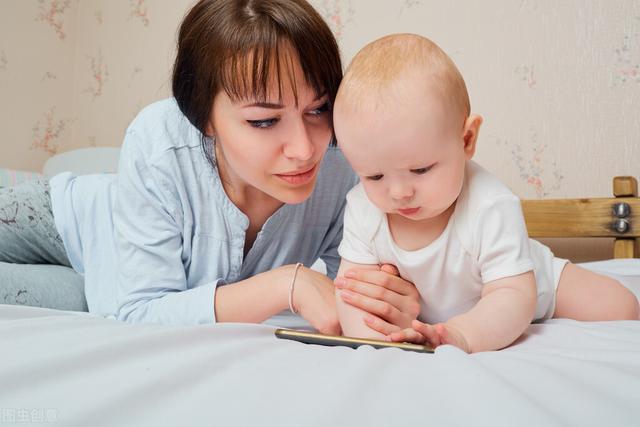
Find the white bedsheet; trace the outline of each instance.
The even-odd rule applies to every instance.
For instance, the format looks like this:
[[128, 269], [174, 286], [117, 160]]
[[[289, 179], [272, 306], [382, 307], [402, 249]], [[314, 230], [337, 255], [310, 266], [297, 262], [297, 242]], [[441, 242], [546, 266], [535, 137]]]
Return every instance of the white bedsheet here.
[[[440, 346], [434, 354], [419, 354], [393, 349], [375, 350], [368, 346], [357, 349], [312, 346], [274, 338], [271, 325], [227, 324], [181, 328], [155, 325], [130, 325], [85, 314], [27, 307], [0, 305], [0, 426], [20, 416], [25, 421], [18, 425], [53, 425], [76, 426], [158, 426], [162, 425], [271, 426], [387, 426], [422, 425], [561, 426], [634, 426], [640, 423], [640, 321], [587, 323], [558, 319], [530, 326], [524, 336], [513, 346], [501, 351], [468, 355], [451, 346]], [[617, 272], [635, 292], [640, 291], [640, 261], [600, 263], [601, 271]]]

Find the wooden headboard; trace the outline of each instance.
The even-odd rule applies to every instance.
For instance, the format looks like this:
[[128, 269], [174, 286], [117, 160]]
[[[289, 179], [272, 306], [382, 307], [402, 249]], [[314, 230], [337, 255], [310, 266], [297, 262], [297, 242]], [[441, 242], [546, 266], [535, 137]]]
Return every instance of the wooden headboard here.
[[638, 198], [638, 181], [633, 177], [625, 176], [613, 178], [613, 191], [614, 197], [605, 198], [539, 200], [523, 200], [522, 205], [526, 223], [530, 237], [534, 238], [545, 237], [611, 237], [615, 238], [613, 258], [640, 258], [640, 198]]

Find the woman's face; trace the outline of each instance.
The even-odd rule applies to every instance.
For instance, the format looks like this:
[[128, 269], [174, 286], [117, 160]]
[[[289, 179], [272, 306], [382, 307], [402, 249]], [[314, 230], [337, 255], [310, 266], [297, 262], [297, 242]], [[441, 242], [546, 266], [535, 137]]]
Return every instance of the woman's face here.
[[253, 187], [280, 202], [292, 204], [301, 203], [309, 197], [314, 187], [321, 161], [331, 139], [330, 113], [327, 96], [317, 97], [313, 89], [308, 85], [298, 63], [294, 68], [292, 76], [296, 83], [297, 105], [290, 79], [283, 72], [282, 99], [278, 97], [278, 84], [274, 78], [265, 100], [242, 100], [235, 102], [222, 90], [214, 99], [212, 116], [207, 133], [215, 137], [218, 168], [223, 178], [231, 188], [232, 192], [249, 196]]

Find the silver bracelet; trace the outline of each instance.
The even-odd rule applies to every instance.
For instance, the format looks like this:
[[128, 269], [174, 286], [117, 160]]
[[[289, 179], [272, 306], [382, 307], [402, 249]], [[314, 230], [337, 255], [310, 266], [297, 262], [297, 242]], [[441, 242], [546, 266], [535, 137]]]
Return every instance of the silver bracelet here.
[[298, 262], [295, 266], [293, 277], [290, 284], [288, 300], [289, 306], [290, 311], [293, 313], [298, 314], [298, 311], [294, 308], [293, 303], [293, 295], [295, 283], [296, 278], [298, 270], [303, 264]]

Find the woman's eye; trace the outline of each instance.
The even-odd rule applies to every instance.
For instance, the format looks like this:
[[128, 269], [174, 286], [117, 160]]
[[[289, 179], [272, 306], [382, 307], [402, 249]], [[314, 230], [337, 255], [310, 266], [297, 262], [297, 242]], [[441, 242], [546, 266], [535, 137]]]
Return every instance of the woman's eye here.
[[411, 172], [416, 174], [420, 175], [424, 174], [430, 170], [433, 166], [429, 166], [429, 167], [420, 168], [416, 169], [412, 169]]
[[366, 177], [367, 180], [374, 181], [378, 181], [382, 179], [383, 177], [382, 173], [377, 175], [369, 176]]
[[279, 120], [280, 119], [274, 118], [270, 119], [260, 120], [247, 120], [247, 121], [252, 127], [264, 129], [269, 128], [275, 125]]
[[309, 110], [309, 114], [315, 116], [319, 116], [331, 110], [328, 102], [327, 102], [321, 106], [310, 111]]

